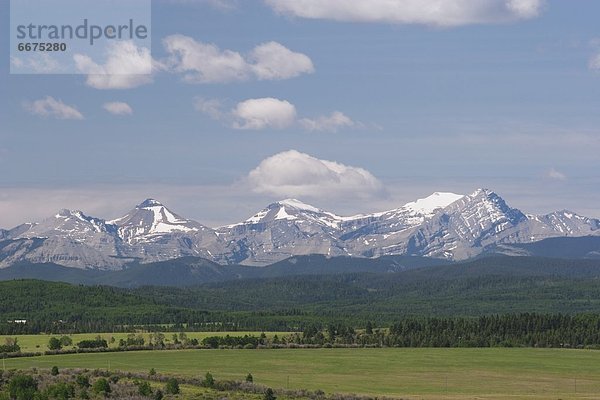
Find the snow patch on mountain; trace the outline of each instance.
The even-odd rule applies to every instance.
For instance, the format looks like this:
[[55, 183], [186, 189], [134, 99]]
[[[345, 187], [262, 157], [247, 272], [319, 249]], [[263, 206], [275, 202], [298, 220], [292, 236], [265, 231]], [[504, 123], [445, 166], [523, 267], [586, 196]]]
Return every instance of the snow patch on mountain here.
[[458, 200], [464, 197], [463, 195], [447, 192], [434, 192], [433, 194], [425, 198], [416, 200], [416, 201], [405, 204], [402, 208], [410, 211], [415, 214], [428, 216], [433, 214], [437, 211], [448, 206]]

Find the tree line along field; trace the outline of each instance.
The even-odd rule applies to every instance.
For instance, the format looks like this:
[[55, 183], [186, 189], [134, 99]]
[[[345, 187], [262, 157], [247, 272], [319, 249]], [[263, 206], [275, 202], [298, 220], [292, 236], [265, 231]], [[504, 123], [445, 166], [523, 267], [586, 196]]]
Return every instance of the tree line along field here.
[[110, 369], [116, 371], [147, 372], [153, 367], [158, 373], [176, 376], [201, 377], [208, 371], [218, 380], [243, 380], [247, 373], [252, 373], [256, 383], [276, 388], [322, 390], [328, 393], [350, 393], [401, 398], [436, 399], [480, 398], [485, 399], [582, 399], [597, 398], [600, 391], [600, 352], [594, 350], [509, 348], [436, 348], [417, 349], [411, 348], [332, 349], [193, 350], [74, 354], [11, 359], [4, 360], [5, 369], [42, 368], [69, 368]]
[[[4, 344], [7, 339], [12, 339], [16, 338], [22, 352], [43, 352], [48, 350], [48, 345], [51, 338], [61, 338], [64, 334], [34, 334], [30, 335], [0, 335], [0, 344]], [[125, 341], [130, 333], [86, 333], [84, 334], [65, 334], [72, 339], [72, 345], [63, 347], [66, 349], [76, 348], [78, 342], [86, 340], [93, 340], [98, 337], [107, 341], [109, 348], [117, 348], [121, 339]], [[244, 331], [239, 332], [184, 332], [189, 339], [196, 339], [199, 341], [207, 337], [218, 336], [242, 336], [246, 335], [259, 337], [263, 332]], [[264, 332], [268, 339], [276, 335], [282, 337], [291, 334], [291, 332]], [[165, 332], [165, 343], [171, 343], [173, 334], [178, 335], [180, 333], [171, 332]], [[148, 344], [150, 333], [148, 332], [135, 333], [136, 336], [141, 335]]]

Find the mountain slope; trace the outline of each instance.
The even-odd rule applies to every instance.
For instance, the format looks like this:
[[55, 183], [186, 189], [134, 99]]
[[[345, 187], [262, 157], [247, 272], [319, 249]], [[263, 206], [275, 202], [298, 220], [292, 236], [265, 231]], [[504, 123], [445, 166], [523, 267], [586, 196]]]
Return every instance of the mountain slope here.
[[221, 238], [228, 242], [237, 246], [236, 256], [231, 261], [248, 265], [266, 265], [294, 255], [323, 254], [330, 256], [338, 256], [347, 254], [342, 241], [338, 239], [342, 218], [336, 215], [306, 204], [294, 199], [288, 199], [271, 204], [242, 223], [220, 228], [218, 232]]
[[104, 269], [122, 269], [129, 265], [171, 260], [183, 257], [199, 257], [224, 265], [266, 266], [293, 256], [319, 254], [331, 257], [345, 256], [371, 258], [391, 255], [419, 256], [449, 260], [465, 260], [492, 251], [509, 251], [526, 254], [525, 249], [497, 250], [502, 245], [529, 243], [553, 237], [573, 237], [600, 236], [600, 221], [563, 210], [544, 215], [529, 215], [509, 206], [505, 200], [491, 190], [480, 189], [469, 195], [436, 192], [430, 196], [389, 211], [351, 216], [340, 216], [294, 199], [283, 200], [271, 204], [243, 222], [214, 229], [178, 215], [157, 200], [147, 199], [122, 217], [111, 221], [90, 217], [79, 211], [63, 210], [42, 222], [23, 224], [7, 231], [0, 231], [0, 269], [24, 261], [36, 263], [55, 263], [70, 267]]

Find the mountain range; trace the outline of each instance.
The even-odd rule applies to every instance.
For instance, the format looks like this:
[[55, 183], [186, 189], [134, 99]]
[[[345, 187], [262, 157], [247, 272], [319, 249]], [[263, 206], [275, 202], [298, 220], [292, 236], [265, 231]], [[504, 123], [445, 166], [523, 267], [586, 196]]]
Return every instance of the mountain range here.
[[[110, 221], [85, 215], [82, 211], [63, 210], [41, 222], [23, 224], [8, 230], [0, 230], [0, 269], [23, 263], [50, 263], [66, 267], [107, 270], [121, 270], [130, 265], [165, 261], [185, 257], [199, 257], [222, 265], [266, 266], [294, 256], [316, 254], [333, 257], [375, 258], [385, 256], [413, 256], [454, 261], [464, 260], [490, 253], [526, 255], [533, 251], [532, 244], [552, 238], [600, 236], [600, 220], [586, 217], [564, 210], [544, 215], [529, 215], [509, 206], [495, 191], [479, 189], [468, 195], [436, 192], [430, 196], [389, 211], [345, 217], [312, 206], [295, 199], [287, 199], [273, 203], [243, 222], [216, 228], [211, 228], [177, 214], [158, 201], [149, 198], [120, 218]], [[593, 247], [577, 254], [584, 258], [600, 258], [600, 249]], [[545, 255], [536, 247], [536, 256]]]

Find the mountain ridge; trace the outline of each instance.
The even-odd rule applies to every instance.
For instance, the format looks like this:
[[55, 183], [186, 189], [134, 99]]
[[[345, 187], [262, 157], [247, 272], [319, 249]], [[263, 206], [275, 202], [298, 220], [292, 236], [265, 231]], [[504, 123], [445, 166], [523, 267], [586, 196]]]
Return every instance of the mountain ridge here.
[[553, 237], [600, 236], [600, 221], [563, 210], [543, 215], [528, 215], [515, 208], [511, 208], [503, 198], [490, 189], [478, 189], [469, 195], [439, 192], [388, 211], [350, 216], [341, 216], [294, 199], [286, 199], [272, 203], [244, 221], [214, 229], [179, 215], [157, 200], [148, 198], [120, 218], [108, 220], [89, 216], [80, 211], [62, 210], [41, 222], [23, 224], [9, 230], [0, 230], [0, 269], [20, 262], [55, 263], [68, 267], [118, 270], [133, 262], [144, 263], [163, 261], [184, 257], [200, 257], [220, 264], [231, 265], [236, 264], [264, 266], [298, 255], [321, 254], [331, 258], [341, 256], [367, 258], [397, 255], [437, 258], [452, 261], [467, 260], [503, 245], [530, 243]]

